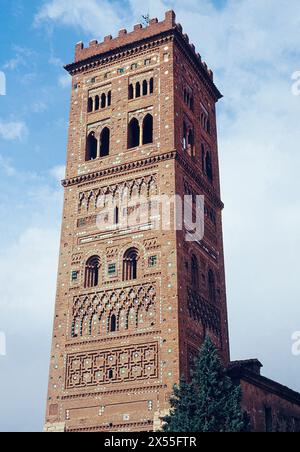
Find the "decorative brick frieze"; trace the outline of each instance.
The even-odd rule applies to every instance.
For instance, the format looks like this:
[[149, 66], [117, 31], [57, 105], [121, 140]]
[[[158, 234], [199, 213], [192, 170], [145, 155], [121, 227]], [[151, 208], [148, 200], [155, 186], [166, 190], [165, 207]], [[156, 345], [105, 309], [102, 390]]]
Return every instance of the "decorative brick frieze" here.
[[100, 351], [73, 354], [67, 356], [67, 364], [66, 389], [70, 389], [96, 387], [100, 385], [114, 383], [124, 383], [141, 380], [150, 380], [158, 378], [158, 343], [140, 345]]

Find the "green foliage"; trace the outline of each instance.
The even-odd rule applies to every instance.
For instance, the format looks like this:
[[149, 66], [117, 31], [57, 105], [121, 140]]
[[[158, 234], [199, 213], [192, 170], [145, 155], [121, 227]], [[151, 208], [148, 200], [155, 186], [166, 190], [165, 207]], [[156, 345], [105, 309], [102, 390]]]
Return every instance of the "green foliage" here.
[[175, 386], [173, 395], [170, 402], [171, 406], [170, 415], [163, 419], [164, 424], [163, 431], [168, 432], [241, 432], [246, 430], [245, 419], [244, 415], [241, 409], [241, 388], [235, 385], [227, 375], [218, 355], [218, 352], [210, 338], [207, 338], [201, 348], [199, 356], [195, 362], [195, 366], [191, 383], [182, 380], [179, 386]]

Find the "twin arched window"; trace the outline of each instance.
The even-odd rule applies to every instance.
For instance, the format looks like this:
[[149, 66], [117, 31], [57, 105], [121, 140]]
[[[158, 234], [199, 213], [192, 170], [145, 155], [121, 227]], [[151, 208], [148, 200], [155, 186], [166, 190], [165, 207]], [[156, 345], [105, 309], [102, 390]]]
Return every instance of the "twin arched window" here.
[[86, 161], [94, 160], [100, 157], [104, 157], [109, 155], [110, 151], [110, 130], [107, 126], [101, 131], [99, 143], [95, 135], [95, 132], [91, 132], [87, 137], [86, 152]]
[[101, 264], [99, 256], [91, 256], [86, 263], [85, 270], [85, 276], [84, 287], [86, 288], [90, 288], [97, 287], [99, 283], [99, 272]]
[[137, 280], [138, 276], [138, 262], [139, 256], [138, 251], [136, 248], [132, 248], [128, 250], [127, 250], [125, 254], [124, 253], [123, 264], [123, 281]]
[[[141, 145], [145, 145], [153, 143], [153, 117], [151, 114], [147, 114], [144, 118], [141, 126], [138, 119], [134, 118], [130, 121], [128, 128], [128, 148], [131, 149], [137, 147]], [[141, 128], [142, 126], [142, 134], [141, 132]]]

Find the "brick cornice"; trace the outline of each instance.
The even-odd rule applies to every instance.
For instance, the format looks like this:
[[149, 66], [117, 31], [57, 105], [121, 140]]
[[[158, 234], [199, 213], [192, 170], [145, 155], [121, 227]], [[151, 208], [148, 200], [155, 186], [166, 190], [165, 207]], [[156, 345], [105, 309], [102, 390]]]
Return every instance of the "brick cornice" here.
[[126, 59], [126, 58], [131, 57], [144, 51], [150, 50], [173, 40], [174, 36], [170, 31], [157, 34], [149, 38], [143, 39], [103, 53], [92, 56], [84, 60], [82, 60], [66, 65], [65, 68], [72, 76], [104, 66]]
[[176, 160], [189, 176], [196, 182], [198, 186], [202, 188], [204, 192], [210, 196], [215, 207], [220, 209], [224, 209], [224, 205], [217, 194], [213, 187], [205, 181], [205, 179], [199, 174], [197, 174], [197, 170], [194, 165], [191, 164], [186, 157], [180, 154], [176, 150], [132, 162], [119, 165], [102, 170], [77, 176], [72, 178], [66, 179], [62, 181], [62, 185], [66, 188], [77, 185], [94, 181], [99, 179], [124, 173], [125, 172], [132, 171], [165, 161], [172, 160]]
[[154, 384], [147, 386], [131, 387], [120, 389], [115, 389], [99, 391], [80, 393], [64, 395], [60, 398], [63, 400], [74, 400], [84, 398], [93, 398], [97, 396], [110, 396], [126, 394], [132, 394], [143, 393], [156, 392], [161, 389], [166, 389], [166, 386], [161, 384]]
[[213, 82], [213, 77], [209, 72], [202, 62], [199, 55], [196, 55], [195, 48], [190, 45], [187, 39], [180, 30], [179, 26], [175, 26], [175, 27], [163, 32], [157, 34], [117, 48], [103, 53], [94, 55], [88, 58], [66, 65], [65, 68], [72, 76], [99, 68], [99, 67], [109, 65], [121, 60], [125, 59], [160, 46], [168, 42], [176, 41], [176, 42], [189, 60], [208, 90], [215, 100], [216, 102], [223, 97], [221, 93]]
[[168, 160], [174, 159], [176, 156], [176, 151], [172, 151], [167, 153], [158, 155], [135, 161], [128, 163], [126, 163], [105, 169], [100, 171], [89, 173], [72, 178], [63, 180], [61, 184], [65, 187], [67, 187], [83, 183], [88, 182], [105, 177], [111, 176], [117, 174], [134, 170], [163, 161]]
[[118, 430], [115, 431], [119, 431], [122, 429], [127, 428], [133, 428], [138, 429], [145, 428], [152, 429], [149, 431], [153, 431], [153, 422], [154, 421], [150, 420], [149, 421], [141, 422], [135, 422], [131, 423], [129, 422], [121, 424], [113, 424], [113, 426], [109, 425], [96, 426], [72, 428], [68, 428], [67, 427], [66, 432], [72, 433], [79, 432], [77, 433], [92, 432], [111, 432], [112, 427], [113, 428]]

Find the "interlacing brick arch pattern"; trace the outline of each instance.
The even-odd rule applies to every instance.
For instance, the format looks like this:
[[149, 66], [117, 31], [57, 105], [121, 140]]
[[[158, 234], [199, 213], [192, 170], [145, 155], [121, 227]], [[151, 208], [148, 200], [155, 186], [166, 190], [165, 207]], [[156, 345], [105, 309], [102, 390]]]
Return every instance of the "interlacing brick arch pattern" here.
[[94, 294], [84, 295], [75, 298], [72, 315], [72, 330], [71, 334], [72, 338], [81, 337], [104, 336], [110, 333], [119, 333], [152, 327], [156, 324], [156, 297], [157, 297], [155, 284], [145, 284], [125, 288], [98, 292]]
[[121, 200], [127, 196], [129, 200], [137, 197], [150, 198], [158, 195], [157, 175], [152, 175], [134, 180], [126, 181], [120, 184], [108, 186], [91, 190], [88, 190], [79, 194], [79, 200], [78, 211], [79, 213], [88, 212], [93, 212], [105, 202], [105, 198], [112, 197], [114, 201], [117, 199]]

